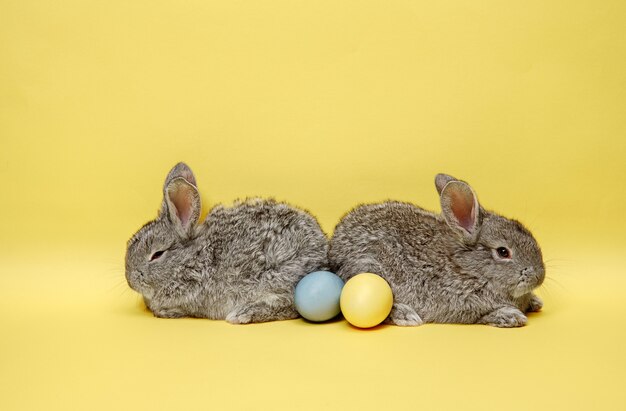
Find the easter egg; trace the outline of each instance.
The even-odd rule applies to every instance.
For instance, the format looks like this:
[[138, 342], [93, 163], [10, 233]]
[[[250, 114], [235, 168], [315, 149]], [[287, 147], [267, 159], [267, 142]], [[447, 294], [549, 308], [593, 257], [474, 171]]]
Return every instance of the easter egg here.
[[316, 322], [326, 321], [336, 316], [340, 313], [340, 305], [339, 301], [344, 283], [342, 279], [335, 274], [327, 271], [318, 271], [309, 274], [302, 278], [296, 287], [294, 296], [296, 309], [304, 319]]
[[362, 273], [353, 277], [347, 281], [343, 289], [340, 299], [340, 305], [342, 313], [348, 322], [357, 327], [362, 328], [368, 328], [376, 326], [386, 319], [390, 312], [393, 304], [393, 293], [387, 281], [378, 275], [370, 273]]

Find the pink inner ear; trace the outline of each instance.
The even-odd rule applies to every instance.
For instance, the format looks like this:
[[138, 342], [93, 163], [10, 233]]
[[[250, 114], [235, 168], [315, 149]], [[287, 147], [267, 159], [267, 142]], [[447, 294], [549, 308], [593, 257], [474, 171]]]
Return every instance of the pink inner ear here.
[[174, 193], [170, 194], [170, 198], [176, 208], [177, 214], [182, 226], [187, 226], [191, 217], [192, 211], [192, 194], [189, 188], [185, 186], [179, 186], [177, 190]]
[[181, 174], [181, 176], [189, 182], [194, 185], [196, 185], [196, 182], [193, 173], [192, 174], [191, 170], [184, 170]]
[[450, 203], [451, 209], [460, 226], [464, 228], [467, 231], [471, 233], [475, 226], [476, 214], [474, 208], [474, 203], [473, 196], [464, 195], [462, 192], [451, 192]]

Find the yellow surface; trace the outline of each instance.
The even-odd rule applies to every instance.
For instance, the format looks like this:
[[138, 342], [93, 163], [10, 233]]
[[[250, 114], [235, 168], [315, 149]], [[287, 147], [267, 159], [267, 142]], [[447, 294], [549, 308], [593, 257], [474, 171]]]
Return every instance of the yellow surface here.
[[[220, 1], [0, 1], [0, 410], [234, 409], [411, 409], [614, 410], [626, 408], [626, 269], [626, 183], [626, 3], [622, 1]], [[342, 214], [355, 204], [391, 198], [412, 201], [438, 211], [433, 176], [444, 171], [470, 181], [485, 206], [526, 222], [543, 246], [549, 277], [539, 293], [545, 300], [545, 312], [531, 315], [526, 328], [504, 330], [481, 326], [431, 325], [408, 329], [385, 326], [362, 332], [342, 321], [318, 326], [298, 320], [247, 327], [196, 319], [166, 320], [153, 318], [123, 280], [125, 240], [157, 211], [165, 173], [177, 161], [186, 160], [196, 171], [205, 206], [251, 195], [272, 196], [311, 209], [329, 233]]]
[[341, 313], [348, 322], [356, 327], [369, 328], [376, 326], [386, 319], [390, 312], [393, 304], [393, 296], [392, 291], [388, 283], [381, 276], [371, 273], [362, 273], [352, 277], [344, 286], [340, 298]]

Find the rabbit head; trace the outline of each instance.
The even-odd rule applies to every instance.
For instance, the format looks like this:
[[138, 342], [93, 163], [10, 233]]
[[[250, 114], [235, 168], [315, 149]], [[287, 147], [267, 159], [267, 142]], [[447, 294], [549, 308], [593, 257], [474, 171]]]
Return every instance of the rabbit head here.
[[201, 206], [200, 196], [196, 186], [196, 181], [190, 168], [185, 163], [179, 163], [167, 175], [163, 189], [163, 201], [158, 217], [144, 225], [128, 242], [125, 265], [127, 282], [131, 288], [140, 293], [149, 301], [156, 294], [167, 290], [170, 280], [189, 257], [191, 252], [187, 246], [197, 235], [197, 224], [200, 216]]
[[436, 188], [440, 195], [443, 218], [452, 234], [450, 244], [452, 250], [452, 260], [463, 272], [476, 273], [490, 280], [493, 287], [515, 298], [521, 297], [542, 284], [545, 276], [545, 269], [539, 245], [530, 232], [520, 223], [481, 208], [474, 190], [467, 183], [444, 174], [438, 174], [435, 180]]

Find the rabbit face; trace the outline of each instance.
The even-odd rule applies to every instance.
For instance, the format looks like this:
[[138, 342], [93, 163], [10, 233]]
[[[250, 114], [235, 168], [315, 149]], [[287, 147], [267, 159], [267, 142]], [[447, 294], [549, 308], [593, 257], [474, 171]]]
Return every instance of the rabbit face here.
[[176, 259], [179, 250], [177, 246], [180, 242], [178, 237], [166, 221], [161, 218], [145, 224], [129, 241], [126, 257], [126, 278], [130, 288], [140, 293], [149, 300], [167, 281], [167, 266], [175, 266], [171, 261]]
[[526, 294], [542, 284], [545, 277], [545, 268], [539, 246], [529, 231], [518, 222], [494, 214], [486, 213], [483, 219], [477, 242], [477, 247], [483, 255], [481, 260], [487, 262], [484, 266], [484, 275], [494, 280], [491, 283], [501, 285], [511, 295], [516, 298]]

